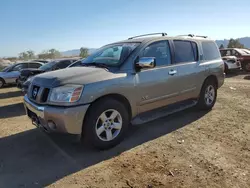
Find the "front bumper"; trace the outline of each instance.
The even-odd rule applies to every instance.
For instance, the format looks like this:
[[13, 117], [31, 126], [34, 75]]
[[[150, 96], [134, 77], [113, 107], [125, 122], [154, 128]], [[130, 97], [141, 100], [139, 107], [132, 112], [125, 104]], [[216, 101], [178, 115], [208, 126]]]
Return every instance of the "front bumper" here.
[[[82, 132], [82, 127], [84, 118], [88, 109], [89, 105], [84, 105], [73, 107], [66, 107], [50, 106], [48, 105], [44, 106], [40, 106], [35, 104], [31, 101], [28, 98], [26, 94], [24, 97], [24, 104], [26, 112], [28, 116], [36, 126], [43, 129], [47, 132], [57, 132], [75, 134], [81, 134]], [[51, 126], [52, 122], [56, 126]]]

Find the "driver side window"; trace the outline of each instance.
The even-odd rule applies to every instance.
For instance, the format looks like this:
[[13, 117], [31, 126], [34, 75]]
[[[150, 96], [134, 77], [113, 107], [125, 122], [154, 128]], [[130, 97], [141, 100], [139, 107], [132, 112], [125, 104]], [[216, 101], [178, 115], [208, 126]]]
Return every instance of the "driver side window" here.
[[141, 57], [154, 57], [156, 62], [156, 67], [161, 66], [170, 65], [171, 63], [170, 49], [168, 41], [159, 41], [161, 42], [156, 42], [151, 44], [144, 49], [141, 55]]

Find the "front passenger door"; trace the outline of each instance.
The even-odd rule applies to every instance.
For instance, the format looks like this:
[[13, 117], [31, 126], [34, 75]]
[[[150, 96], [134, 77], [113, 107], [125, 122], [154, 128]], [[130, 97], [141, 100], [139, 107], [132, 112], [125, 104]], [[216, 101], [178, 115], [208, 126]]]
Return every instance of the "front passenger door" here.
[[171, 52], [169, 42], [165, 40], [166, 41], [162, 41], [154, 42], [145, 47], [141, 53], [140, 53], [139, 57], [155, 57], [156, 61], [156, 67], [149, 69], [143, 69], [135, 74], [135, 79], [137, 96], [137, 104], [139, 113], [145, 112], [153, 109], [162, 107], [175, 102], [175, 98], [178, 94], [178, 86], [174, 83], [177, 77], [176, 72], [171, 66]]

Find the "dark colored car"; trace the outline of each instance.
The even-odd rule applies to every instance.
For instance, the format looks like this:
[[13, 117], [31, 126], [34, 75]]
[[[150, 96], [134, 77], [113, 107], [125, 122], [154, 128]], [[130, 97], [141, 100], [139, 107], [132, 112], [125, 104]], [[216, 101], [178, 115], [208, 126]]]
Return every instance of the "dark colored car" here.
[[25, 94], [27, 91], [30, 84], [30, 82], [33, 76], [46, 72], [62, 69], [67, 68], [79, 66], [82, 64], [82, 60], [74, 59], [66, 59], [68, 60], [63, 60], [53, 61], [46, 64], [45, 64], [38, 69], [26, 69], [22, 70], [20, 76], [18, 80], [19, 84], [18, 87], [23, 90], [21, 91]]
[[225, 49], [221, 49], [220, 51], [222, 56], [233, 56], [237, 57], [237, 60], [240, 61], [241, 65], [241, 66], [245, 71], [250, 72], [250, 51], [248, 49], [232, 48], [227, 48]]

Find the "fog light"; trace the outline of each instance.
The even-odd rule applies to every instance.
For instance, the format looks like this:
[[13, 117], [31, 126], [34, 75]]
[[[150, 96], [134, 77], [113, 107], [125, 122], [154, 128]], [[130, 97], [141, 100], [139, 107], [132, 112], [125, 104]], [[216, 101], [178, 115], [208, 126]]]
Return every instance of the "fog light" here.
[[56, 128], [56, 124], [52, 121], [48, 121], [48, 126], [51, 130], [55, 130]]

